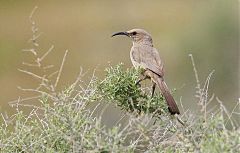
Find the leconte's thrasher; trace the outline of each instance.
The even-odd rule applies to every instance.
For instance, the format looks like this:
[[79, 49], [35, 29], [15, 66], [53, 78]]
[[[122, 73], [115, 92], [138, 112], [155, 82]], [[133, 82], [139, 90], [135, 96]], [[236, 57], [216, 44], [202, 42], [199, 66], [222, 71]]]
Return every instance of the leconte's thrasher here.
[[151, 36], [149, 33], [142, 29], [134, 29], [124, 32], [119, 32], [112, 35], [112, 37], [118, 35], [124, 35], [129, 37], [132, 38], [133, 45], [130, 52], [130, 56], [132, 63], [135, 68], [140, 67], [144, 69], [143, 75], [142, 78], [136, 83], [138, 84], [142, 81], [146, 79], [151, 79], [153, 84], [152, 89], [152, 96], [153, 96], [155, 89], [156, 84], [157, 84], [168, 105], [168, 108], [171, 114], [180, 114], [180, 112], [175, 101], [168, 88], [165, 82], [163, 77], [164, 75], [163, 63], [156, 48], [153, 47], [153, 44]]

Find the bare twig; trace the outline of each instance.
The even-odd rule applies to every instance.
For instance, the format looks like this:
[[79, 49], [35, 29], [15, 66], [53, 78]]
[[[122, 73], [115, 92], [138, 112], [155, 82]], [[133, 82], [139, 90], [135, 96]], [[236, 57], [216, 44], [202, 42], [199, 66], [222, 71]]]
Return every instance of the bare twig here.
[[66, 50], [64, 56], [59, 70], [58, 73], [54, 86], [56, 88], [58, 84], [62, 71], [66, 58], [68, 51], [69, 50]]
[[33, 54], [35, 57], [37, 54], [37, 53], [35, 49], [33, 48], [29, 49], [22, 49], [23, 52], [29, 52]]
[[38, 7], [39, 6], [35, 6], [30, 14], [29, 18], [30, 20], [31, 22], [32, 20], [32, 18], [34, 14]]
[[19, 71], [29, 75], [35, 78], [48, 82], [49, 80], [43, 77], [33, 73], [26, 70], [18, 69]]
[[217, 97], [216, 98], [217, 101], [220, 105], [220, 109], [226, 114], [228, 118], [227, 121], [230, 121], [231, 125], [234, 130], [236, 129], [234, 122], [233, 124], [232, 116], [232, 112], [230, 115], [229, 113], [225, 106], [224, 106], [222, 101]]
[[48, 50], [46, 53], [44, 53], [42, 57], [38, 58], [37, 59], [38, 64], [39, 63], [45, 59], [45, 56], [46, 58], [48, 54], [54, 49], [54, 45], [52, 45]]
[[34, 89], [29, 89], [23, 88], [19, 86], [18, 87], [19, 89], [23, 91], [33, 92], [43, 94], [41, 95], [45, 95], [53, 99], [54, 100], [56, 100], [58, 98], [46, 92]]
[[197, 70], [195, 64], [194, 59], [192, 54], [189, 54], [189, 56], [190, 56], [193, 68], [193, 70], [194, 72], [197, 85], [196, 87], [198, 90], [199, 92], [201, 89], [201, 87], [199, 79]]
[[20, 99], [8, 102], [10, 104], [8, 105], [13, 105], [17, 103], [18, 102], [22, 102], [31, 100], [40, 98], [42, 96], [32, 96], [34, 97], [29, 97], [25, 98], [18, 100]]

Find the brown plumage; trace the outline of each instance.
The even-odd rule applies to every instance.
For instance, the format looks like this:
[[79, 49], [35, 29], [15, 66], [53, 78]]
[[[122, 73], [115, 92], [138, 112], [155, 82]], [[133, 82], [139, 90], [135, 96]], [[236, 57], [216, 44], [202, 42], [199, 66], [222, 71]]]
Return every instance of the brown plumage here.
[[159, 88], [167, 103], [170, 113], [174, 115], [175, 114], [180, 114], [180, 112], [175, 101], [170, 92], [163, 78], [164, 74], [164, 70], [162, 60], [160, 59], [159, 52], [153, 46], [151, 35], [144, 30], [140, 29], [133, 29], [126, 32], [119, 32], [114, 34], [113, 36], [120, 35], [125, 35], [131, 38], [132, 38], [133, 45], [130, 52], [130, 56], [133, 66], [137, 68], [137, 67], [141, 67], [145, 70], [143, 74], [144, 78], [141, 79], [137, 82], [139, 83], [143, 80], [147, 78], [151, 79], [153, 83], [153, 87], [152, 96], [154, 93], [156, 83], [157, 84]]

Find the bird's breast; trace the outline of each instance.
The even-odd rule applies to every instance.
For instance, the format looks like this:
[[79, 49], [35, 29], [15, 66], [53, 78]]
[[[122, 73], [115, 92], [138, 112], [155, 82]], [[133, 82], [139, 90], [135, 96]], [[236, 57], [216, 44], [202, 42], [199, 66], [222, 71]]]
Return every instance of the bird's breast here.
[[141, 66], [140, 62], [141, 64], [141, 54], [138, 52], [140, 51], [135, 48], [133, 46], [130, 52], [130, 58], [132, 63], [135, 68], [136, 68]]

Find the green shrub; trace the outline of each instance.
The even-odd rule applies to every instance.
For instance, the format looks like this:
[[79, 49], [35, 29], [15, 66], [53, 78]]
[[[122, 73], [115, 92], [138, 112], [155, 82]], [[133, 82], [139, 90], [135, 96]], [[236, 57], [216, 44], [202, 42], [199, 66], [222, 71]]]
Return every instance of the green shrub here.
[[141, 74], [142, 69], [136, 70], [134, 68], [128, 69], [125, 72], [123, 69], [123, 64], [119, 64], [119, 65], [112, 67], [110, 67], [105, 70], [106, 72], [106, 76], [104, 80], [100, 81], [98, 82], [100, 82], [97, 86], [100, 93], [107, 101], [115, 103], [118, 106], [123, 110], [125, 110], [131, 112], [135, 111], [140, 114], [141, 113], [153, 113], [157, 116], [168, 112], [168, 110], [163, 98], [160, 94], [155, 94], [155, 95], [152, 99], [151, 95], [148, 90], [144, 90], [139, 87], [136, 83], [138, 79]]

